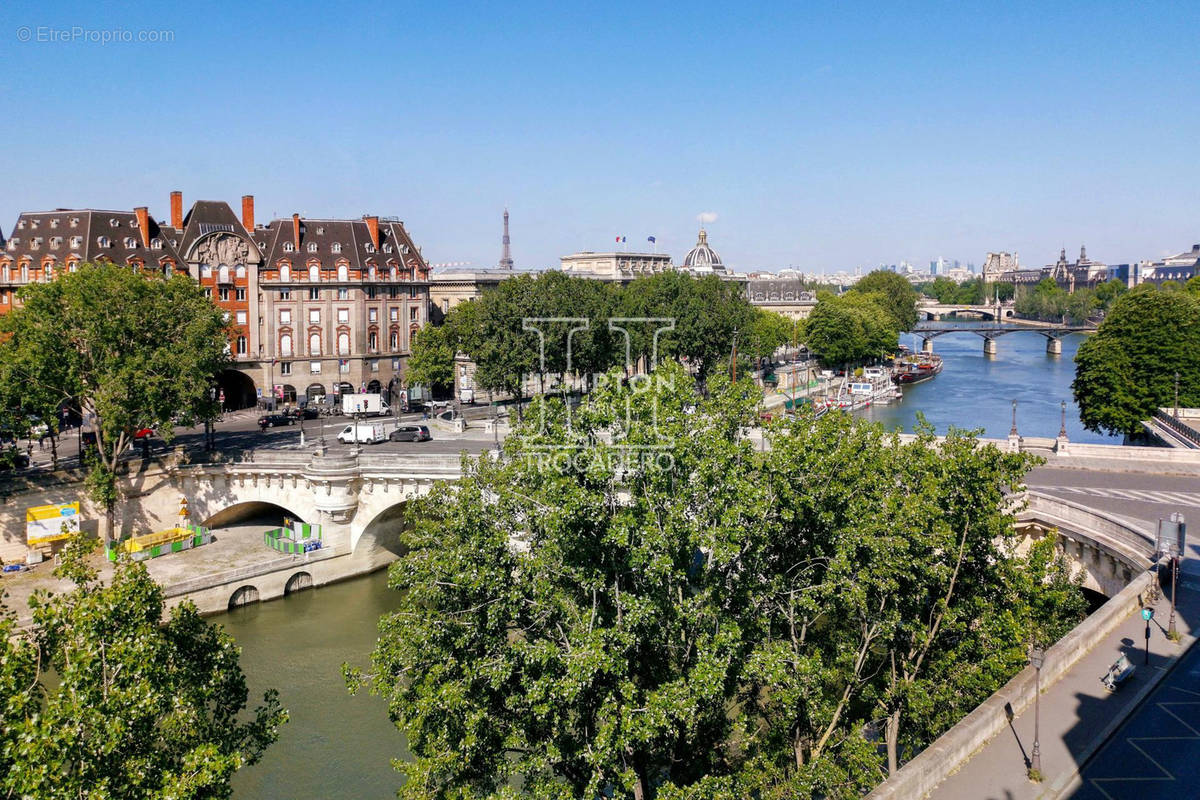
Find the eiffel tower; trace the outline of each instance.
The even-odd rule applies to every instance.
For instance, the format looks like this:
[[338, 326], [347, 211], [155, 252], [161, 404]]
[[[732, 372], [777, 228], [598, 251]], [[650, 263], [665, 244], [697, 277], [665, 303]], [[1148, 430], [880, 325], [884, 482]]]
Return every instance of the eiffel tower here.
[[509, 213], [506, 207], [503, 215], [504, 231], [502, 240], [503, 248], [502, 256], [498, 265], [499, 269], [508, 270], [513, 270], [513, 261], [510, 250], [509, 221]]

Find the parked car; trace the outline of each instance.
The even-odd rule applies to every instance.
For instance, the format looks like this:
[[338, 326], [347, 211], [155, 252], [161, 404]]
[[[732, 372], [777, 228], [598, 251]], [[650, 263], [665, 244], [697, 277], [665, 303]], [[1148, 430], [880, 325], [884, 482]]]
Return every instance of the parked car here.
[[283, 414], [270, 414], [259, 418], [258, 425], [262, 428], [285, 426], [295, 424], [296, 420], [294, 416]]
[[139, 441], [143, 439], [151, 438], [155, 436], [155, 431], [153, 428], [145, 427], [137, 430], [134, 435], [134, 439]]
[[398, 427], [390, 433], [389, 437], [390, 441], [399, 442], [405, 441], [420, 442], [431, 440], [431, 436], [428, 428], [423, 425], [403, 425]]

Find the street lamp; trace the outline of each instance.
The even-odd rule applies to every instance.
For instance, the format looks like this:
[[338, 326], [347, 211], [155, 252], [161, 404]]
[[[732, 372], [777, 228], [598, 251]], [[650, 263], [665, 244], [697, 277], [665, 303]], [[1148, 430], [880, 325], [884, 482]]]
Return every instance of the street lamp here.
[[1017, 427], [1017, 407], [1018, 401], [1015, 397], [1012, 401], [1012, 426], [1010, 430], [1009, 436], [1013, 437], [1020, 436]]
[[1067, 432], [1065, 426], [1066, 402], [1065, 401], [1060, 401], [1061, 411], [1061, 425], [1059, 435], [1060, 438], [1067, 438]]
[[1149, 607], [1144, 607], [1141, 611], [1141, 615], [1145, 622], [1145, 632], [1144, 630], [1145, 642], [1144, 665], [1149, 665], [1149, 647], [1151, 630], [1150, 626], [1150, 622], [1153, 618], [1154, 614], [1154, 610]]
[[1035, 726], [1034, 739], [1030, 762], [1030, 774], [1040, 779], [1041, 770], [1040, 753], [1040, 670], [1044, 661], [1044, 650], [1035, 644], [1031, 644], [1029, 659], [1030, 663], [1035, 669]]

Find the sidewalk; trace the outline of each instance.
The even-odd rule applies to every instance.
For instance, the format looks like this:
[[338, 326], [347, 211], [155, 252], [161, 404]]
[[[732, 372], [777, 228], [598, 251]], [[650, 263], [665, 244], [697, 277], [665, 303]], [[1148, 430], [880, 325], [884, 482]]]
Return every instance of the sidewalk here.
[[[1133, 613], [1102, 642], [1090, 650], [1056, 683], [1042, 690], [1040, 702], [1040, 745], [1043, 782], [1037, 785], [1027, 778], [1026, 770], [1034, 739], [1034, 708], [1032, 704], [928, 796], [932, 800], [1034, 800], [1057, 797], [1083, 763], [1099, 747], [1115, 727], [1190, 646], [1200, 625], [1200, 562], [1192, 545], [1180, 566], [1176, 621], [1182, 640], [1178, 645], [1166, 638], [1170, 607], [1170, 590], [1153, 606], [1155, 613], [1151, 626], [1149, 666], [1144, 665], [1145, 624], [1138, 613]], [[1099, 679], [1123, 652], [1136, 667], [1136, 673], [1115, 693], [1108, 693]]]

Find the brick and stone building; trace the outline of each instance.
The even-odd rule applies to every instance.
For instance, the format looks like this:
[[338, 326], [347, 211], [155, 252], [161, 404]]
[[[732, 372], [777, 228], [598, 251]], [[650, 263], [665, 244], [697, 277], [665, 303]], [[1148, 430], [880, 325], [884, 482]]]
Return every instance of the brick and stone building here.
[[429, 268], [399, 219], [369, 215], [353, 220], [314, 219], [297, 215], [256, 225], [253, 196], [243, 196], [240, 218], [224, 201], [197, 201], [185, 216], [181, 192], [171, 193], [169, 222], [160, 223], [143, 206], [130, 211], [74, 209], [22, 213], [0, 252], [0, 314], [12, 309], [17, 289], [30, 282], [47, 281], [90, 261], [127, 264], [168, 274], [183, 272], [191, 276], [230, 318], [233, 367], [217, 378], [229, 409], [348, 391], [399, 391], [413, 334], [429, 319]]

